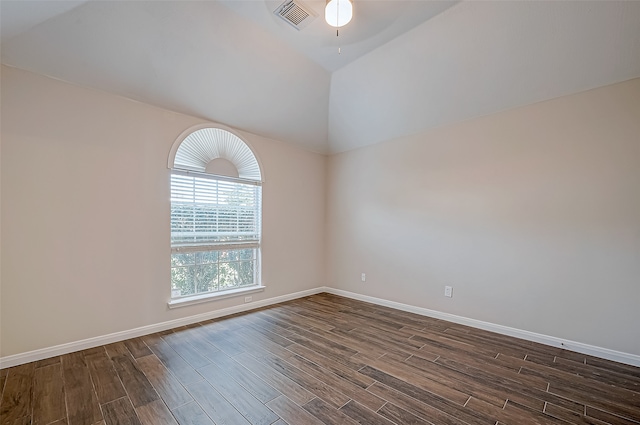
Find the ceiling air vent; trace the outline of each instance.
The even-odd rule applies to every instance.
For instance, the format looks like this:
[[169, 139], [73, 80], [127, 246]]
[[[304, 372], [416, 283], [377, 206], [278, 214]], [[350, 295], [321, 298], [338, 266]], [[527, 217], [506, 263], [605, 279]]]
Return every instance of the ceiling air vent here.
[[305, 28], [309, 23], [315, 19], [318, 16], [298, 1], [296, 0], [287, 0], [278, 7], [274, 12], [278, 16], [286, 22], [298, 30]]

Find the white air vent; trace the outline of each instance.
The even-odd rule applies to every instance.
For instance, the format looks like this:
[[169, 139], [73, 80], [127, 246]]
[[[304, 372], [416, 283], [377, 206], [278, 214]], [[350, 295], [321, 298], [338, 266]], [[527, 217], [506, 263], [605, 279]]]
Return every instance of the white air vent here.
[[286, 22], [298, 30], [301, 30], [318, 16], [305, 6], [298, 0], [287, 0], [278, 7], [274, 12], [278, 16]]

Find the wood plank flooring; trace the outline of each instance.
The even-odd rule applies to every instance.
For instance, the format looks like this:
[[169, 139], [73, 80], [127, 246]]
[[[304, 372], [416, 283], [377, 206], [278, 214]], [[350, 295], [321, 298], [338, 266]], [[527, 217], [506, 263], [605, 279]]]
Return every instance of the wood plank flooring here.
[[201, 323], [2, 370], [0, 374], [0, 425], [32, 424], [47, 425], [218, 425], [227, 424], [258, 425], [352, 424], [383, 425], [483, 425], [558, 424], [625, 425], [640, 424], [640, 368], [622, 364], [328, 294], [320, 294], [242, 314]]

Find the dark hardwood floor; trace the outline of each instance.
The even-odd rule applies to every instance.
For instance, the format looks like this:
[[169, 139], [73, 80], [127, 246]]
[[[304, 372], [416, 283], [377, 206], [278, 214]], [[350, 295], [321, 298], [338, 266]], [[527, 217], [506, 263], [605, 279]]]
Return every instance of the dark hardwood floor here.
[[394, 424], [403, 425], [426, 424], [508, 425], [529, 424], [640, 424], [640, 368], [625, 365], [417, 315], [326, 294], [320, 294], [279, 305], [2, 370], [0, 376], [1, 399], [0, 424], [84, 425], [145, 424], [153, 425], [270, 424]]

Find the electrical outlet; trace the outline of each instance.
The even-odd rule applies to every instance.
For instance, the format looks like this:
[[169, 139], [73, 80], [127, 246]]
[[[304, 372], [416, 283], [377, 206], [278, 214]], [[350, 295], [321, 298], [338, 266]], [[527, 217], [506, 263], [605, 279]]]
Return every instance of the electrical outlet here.
[[366, 275], [367, 274], [363, 273], [361, 275], [361, 281], [364, 282], [366, 281]]
[[445, 294], [444, 292], [445, 297], [447, 297], [451, 298], [452, 296], [452, 287], [450, 286], [445, 286]]
[[252, 300], [252, 296], [247, 296], [244, 298], [244, 302], [247, 303], [251, 302]]

